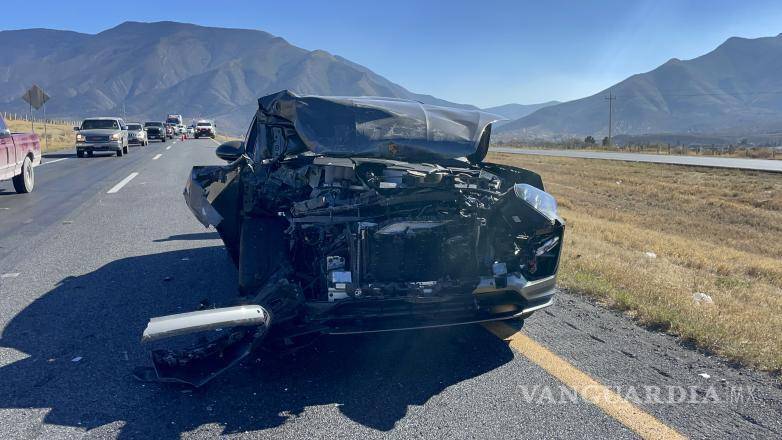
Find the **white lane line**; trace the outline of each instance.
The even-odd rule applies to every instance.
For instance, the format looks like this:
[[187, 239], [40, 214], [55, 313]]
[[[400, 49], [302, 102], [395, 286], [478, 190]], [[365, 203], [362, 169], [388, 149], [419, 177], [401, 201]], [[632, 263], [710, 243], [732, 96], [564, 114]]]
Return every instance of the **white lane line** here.
[[38, 166], [54, 163], [62, 161], [69, 159], [70, 158], [59, 158], [61, 159], [57, 159], [40, 163]]
[[212, 140], [215, 144], [220, 145], [220, 144], [221, 143], [216, 140], [212, 138], [209, 139]]
[[134, 178], [140, 173], [136, 172], [133, 172], [128, 176], [118, 183], [108, 191], [107, 190], [107, 194], [111, 194], [116, 193], [121, 189]]
[[15, 278], [19, 276], [21, 274], [19, 273], [5, 273], [1, 275], [0, 274], [0, 278]]
[[170, 145], [166, 147], [166, 150], [170, 150], [171, 146], [172, 145]]
[[152, 160], [156, 160], [159, 159], [162, 155], [163, 154], [158, 154], [152, 158]]

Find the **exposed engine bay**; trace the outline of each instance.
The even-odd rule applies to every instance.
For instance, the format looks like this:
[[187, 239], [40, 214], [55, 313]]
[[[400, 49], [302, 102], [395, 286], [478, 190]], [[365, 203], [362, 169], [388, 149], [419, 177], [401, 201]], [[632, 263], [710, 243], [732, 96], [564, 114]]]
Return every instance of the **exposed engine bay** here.
[[524, 169], [482, 162], [488, 150], [491, 118], [480, 112], [441, 108], [408, 101], [365, 98], [299, 97], [285, 91], [259, 99], [259, 110], [244, 142], [229, 142], [218, 147], [216, 154], [231, 163], [224, 166], [194, 167], [184, 194], [187, 204], [200, 223], [216, 228], [238, 270], [238, 306], [152, 318], [143, 335], [145, 341], [229, 327], [229, 334], [189, 351], [154, 350], [156, 380], [183, 382], [199, 386], [244, 357], [264, 341], [310, 334], [340, 334], [434, 327], [512, 318], [523, 319], [552, 303], [564, 228], [553, 197], [545, 192], [539, 175]]
[[[277, 255], [291, 270], [289, 281], [300, 287], [305, 300], [334, 302], [350, 299], [425, 298], [472, 294], [480, 277], [492, 277], [501, 286], [508, 273], [519, 274], [529, 281], [552, 275], [556, 268], [561, 230], [555, 218], [547, 218], [524, 202], [520, 191], [539, 193], [538, 189], [526, 183], [515, 185], [486, 170], [466, 164], [459, 168], [376, 159], [355, 159], [308, 156], [286, 161], [263, 173], [264, 182], [254, 186], [252, 216], [265, 219], [266, 227], [278, 227], [283, 237]], [[240, 277], [243, 291], [251, 291], [264, 283], [264, 279]]]

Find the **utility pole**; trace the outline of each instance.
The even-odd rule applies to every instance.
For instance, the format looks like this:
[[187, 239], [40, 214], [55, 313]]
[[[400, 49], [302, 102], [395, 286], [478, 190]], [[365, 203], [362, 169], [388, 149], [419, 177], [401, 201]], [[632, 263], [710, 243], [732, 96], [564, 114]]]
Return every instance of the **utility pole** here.
[[609, 102], [609, 112], [608, 135], [608, 146], [612, 146], [612, 120], [613, 106], [613, 102], [616, 98], [609, 89], [609, 96], [604, 98]]

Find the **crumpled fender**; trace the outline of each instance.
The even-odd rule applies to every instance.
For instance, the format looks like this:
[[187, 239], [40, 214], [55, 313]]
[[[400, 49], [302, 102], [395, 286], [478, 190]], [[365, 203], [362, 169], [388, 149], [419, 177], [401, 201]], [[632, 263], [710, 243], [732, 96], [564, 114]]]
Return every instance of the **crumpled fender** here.
[[196, 218], [206, 227], [213, 226], [217, 226], [222, 222], [223, 217], [215, 208], [212, 204], [236, 177], [236, 172], [227, 171], [223, 166], [197, 166], [192, 169], [183, 193], [187, 205]]
[[193, 167], [183, 193], [187, 205], [197, 220], [206, 227], [213, 226], [217, 229], [235, 263], [238, 261], [239, 239], [240, 234], [241, 190], [239, 175], [241, 162], [245, 159], [241, 158], [235, 162], [225, 166], [199, 166]]

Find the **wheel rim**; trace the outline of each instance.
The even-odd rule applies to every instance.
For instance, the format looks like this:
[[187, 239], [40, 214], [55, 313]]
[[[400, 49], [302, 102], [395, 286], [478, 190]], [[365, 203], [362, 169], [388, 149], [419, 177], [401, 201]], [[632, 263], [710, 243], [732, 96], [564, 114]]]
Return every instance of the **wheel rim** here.
[[34, 184], [34, 179], [33, 168], [28, 158], [25, 162], [24, 178], [26, 189], [31, 190]]

